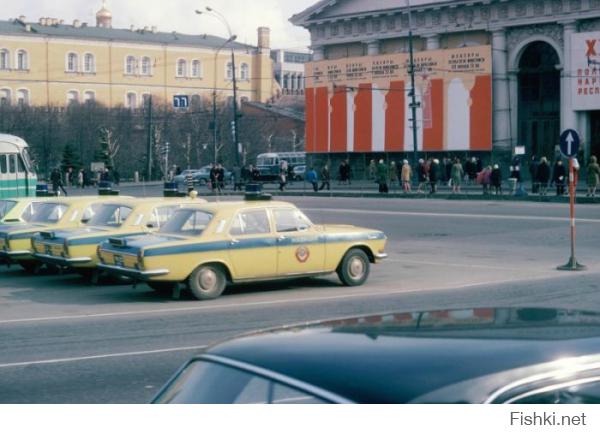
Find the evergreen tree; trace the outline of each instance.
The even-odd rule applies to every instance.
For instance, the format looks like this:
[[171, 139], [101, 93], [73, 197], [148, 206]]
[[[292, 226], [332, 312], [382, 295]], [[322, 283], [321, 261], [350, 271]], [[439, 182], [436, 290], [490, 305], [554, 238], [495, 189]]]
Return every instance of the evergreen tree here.
[[61, 164], [61, 168], [64, 173], [70, 166], [74, 171], [79, 169], [81, 165], [80, 160], [74, 150], [72, 144], [68, 143], [63, 149]]

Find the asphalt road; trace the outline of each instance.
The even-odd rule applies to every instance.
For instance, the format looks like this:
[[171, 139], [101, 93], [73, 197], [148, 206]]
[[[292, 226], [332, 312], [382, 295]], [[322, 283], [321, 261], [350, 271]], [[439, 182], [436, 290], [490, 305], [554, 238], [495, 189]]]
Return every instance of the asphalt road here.
[[186, 295], [179, 302], [157, 295], [144, 285], [134, 288], [113, 280], [92, 287], [75, 274], [58, 275], [47, 273], [37, 276], [27, 275], [15, 267], [0, 271], [0, 403], [145, 403], [184, 361], [210, 343], [239, 333], [286, 324], [343, 316], [391, 311], [518, 305], [592, 309], [600, 307], [600, 264], [598, 252], [600, 237], [600, 207], [578, 205], [578, 259], [589, 267], [582, 273], [559, 272], [554, 269], [569, 259], [567, 205], [505, 202], [307, 198], [293, 198], [315, 223], [346, 223], [382, 229], [387, 233], [389, 260], [374, 267], [367, 285], [357, 288], [342, 288], [336, 277], [278, 283], [246, 285], [229, 288], [219, 300], [201, 303]]

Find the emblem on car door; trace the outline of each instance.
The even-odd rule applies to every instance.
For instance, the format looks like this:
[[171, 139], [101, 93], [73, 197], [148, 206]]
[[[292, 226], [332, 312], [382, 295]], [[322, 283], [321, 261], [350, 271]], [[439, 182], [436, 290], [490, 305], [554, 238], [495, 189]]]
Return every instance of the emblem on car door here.
[[301, 263], [306, 263], [310, 256], [310, 250], [305, 246], [301, 246], [296, 249], [295, 255], [297, 260]]

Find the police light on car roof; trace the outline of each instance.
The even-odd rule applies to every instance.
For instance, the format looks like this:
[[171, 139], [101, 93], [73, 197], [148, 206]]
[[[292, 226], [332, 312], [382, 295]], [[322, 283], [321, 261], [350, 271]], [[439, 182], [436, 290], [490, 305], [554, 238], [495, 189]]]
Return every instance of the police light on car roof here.
[[109, 238], [109, 242], [112, 246], [119, 247], [125, 247], [127, 246], [127, 242], [126, 239], [118, 238]]
[[55, 237], [55, 232], [51, 231], [44, 231], [40, 232], [40, 234], [43, 239], [54, 239]]
[[245, 200], [250, 201], [271, 200], [272, 195], [268, 194], [262, 192], [262, 184], [256, 183], [246, 184], [245, 191]]

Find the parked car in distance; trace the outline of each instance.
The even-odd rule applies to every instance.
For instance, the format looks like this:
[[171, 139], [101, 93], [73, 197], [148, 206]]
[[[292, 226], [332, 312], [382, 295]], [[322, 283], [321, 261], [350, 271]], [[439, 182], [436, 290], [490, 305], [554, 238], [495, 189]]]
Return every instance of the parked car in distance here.
[[387, 239], [382, 231], [345, 225], [315, 225], [292, 203], [264, 200], [254, 201], [209, 203], [190, 208], [179, 209], [158, 232], [146, 236], [112, 239], [99, 246], [100, 269], [119, 276], [124, 276], [147, 282], [154, 289], [186, 284], [197, 299], [213, 299], [219, 297], [228, 283], [233, 283], [316, 276], [336, 273], [346, 286], [361, 286], [368, 278], [371, 265], [388, 257], [384, 250]]
[[298, 165], [300, 166], [295, 166], [293, 169], [293, 180], [298, 181], [302, 181], [305, 179], [306, 173], [306, 166], [304, 165]]
[[[199, 185], [205, 185], [209, 184], [210, 180], [210, 174], [211, 166], [210, 165], [202, 167], [198, 172], [194, 173], [194, 184]], [[232, 172], [226, 169], [225, 168], [224, 183], [228, 184], [232, 182]]]
[[334, 320], [281, 328], [242, 336], [212, 346], [186, 363], [155, 397], [153, 403], [308, 403], [447, 404], [470, 403], [559, 404], [600, 404], [600, 312], [526, 308], [491, 308], [391, 313]]
[[177, 175], [173, 178], [173, 182], [177, 183], [178, 184], [184, 185], [186, 181], [186, 177], [189, 172], [193, 175], [199, 172], [202, 169], [187, 169], [182, 171], [179, 175]]

